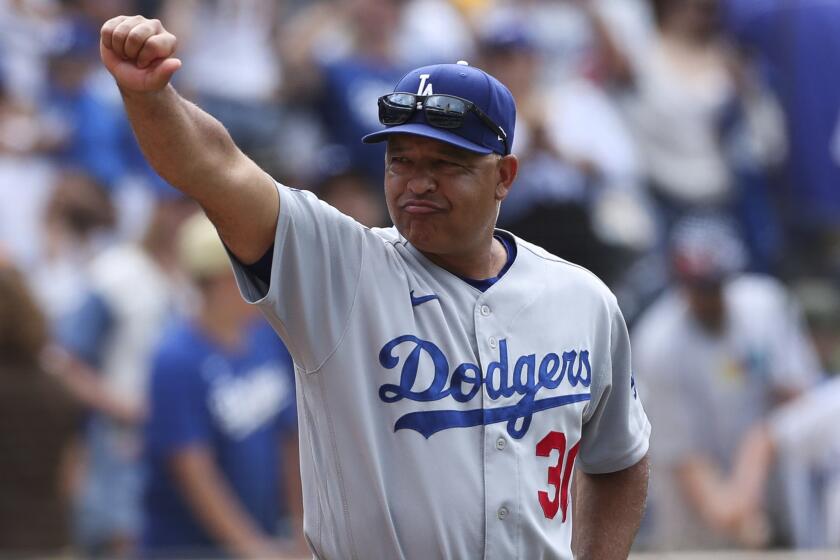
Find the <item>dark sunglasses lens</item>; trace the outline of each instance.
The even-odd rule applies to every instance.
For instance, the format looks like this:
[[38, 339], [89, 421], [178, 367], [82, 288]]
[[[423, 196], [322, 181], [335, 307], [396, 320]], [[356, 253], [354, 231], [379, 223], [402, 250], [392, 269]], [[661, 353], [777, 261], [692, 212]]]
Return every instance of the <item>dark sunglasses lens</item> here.
[[426, 108], [431, 108], [448, 113], [456, 114], [462, 116], [467, 112], [467, 104], [462, 100], [452, 97], [441, 95], [434, 95], [429, 97], [425, 100], [424, 104]]
[[455, 98], [444, 96], [430, 96], [424, 103], [427, 121], [433, 126], [444, 128], [459, 128], [463, 123], [464, 117], [468, 109], [467, 104], [463, 101]]
[[379, 109], [379, 119], [381, 123], [386, 126], [390, 126], [402, 124], [408, 121], [411, 116], [412, 111], [404, 108], [399, 108], [389, 107], [385, 105], [381, 105]]
[[413, 94], [395, 93], [380, 98], [379, 103], [379, 119], [382, 124], [386, 126], [390, 126], [402, 124], [408, 121], [411, 117], [415, 109], [416, 98]]
[[381, 123], [386, 126], [391, 126], [406, 123], [409, 119], [413, 111], [409, 108], [395, 107], [384, 102], [380, 102], [379, 107], [379, 119]]

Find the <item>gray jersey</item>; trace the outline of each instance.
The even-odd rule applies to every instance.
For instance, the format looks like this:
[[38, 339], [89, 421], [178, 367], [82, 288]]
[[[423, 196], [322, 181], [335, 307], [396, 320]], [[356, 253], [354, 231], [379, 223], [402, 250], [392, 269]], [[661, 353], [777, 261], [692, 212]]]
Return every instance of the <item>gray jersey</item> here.
[[484, 293], [432, 263], [393, 229], [367, 229], [309, 194], [279, 186], [281, 207], [269, 287], [235, 264], [236, 277], [245, 299], [258, 304], [286, 343], [296, 364], [306, 535], [317, 557], [367, 560], [411, 558], [571, 558], [571, 508], [569, 491], [574, 465], [589, 473], [613, 472], [633, 465], [646, 454], [650, 427], [632, 384], [628, 335], [614, 296], [590, 273], [517, 238], [517, 257], [505, 275]]
[[[818, 377], [818, 362], [795, 307], [782, 284], [770, 277], [739, 275], [725, 284], [723, 291], [726, 313], [725, 326], [720, 334], [712, 335], [702, 329], [691, 313], [688, 303], [678, 288], [663, 294], [638, 321], [634, 330], [635, 365], [648, 411], [657, 428], [651, 442], [651, 464], [656, 476], [651, 478], [648, 499], [648, 543], [651, 548], [665, 550], [704, 550], [737, 546], [733, 539], [709, 528], [683, 491], [677, 473], [680, 465], [702, 455], [722, 472], [730, 472], [748, 431], [766, 418], [781, 394], [802, 390], [814, 385]], [[777, 484], [771, 490], [771, 495], [782, 496]]]

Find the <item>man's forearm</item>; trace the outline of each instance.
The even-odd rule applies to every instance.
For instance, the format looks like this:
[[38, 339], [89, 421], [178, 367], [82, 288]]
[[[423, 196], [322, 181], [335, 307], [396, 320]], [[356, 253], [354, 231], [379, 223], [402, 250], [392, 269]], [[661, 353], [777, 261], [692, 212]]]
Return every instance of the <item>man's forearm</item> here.
[[577, 559], [613, 560], [626, 559], [640, 524], [646, 499], [649, 470], [647, 456], [635, 465], [624, 470], [609, 474], [591, 475], [578, 471], [576, 477], [573, 522], [573, 549]]
[[243, 262], [250, 263], [260, 258], [272, 242], [277, 213], [277, 194], [270, 178], [240, 151], [222, 124], [197, 106], [182, 97], [170, 85], [155, 93], [122, 91], [125, 108], [140, 146], [147, 160], [163, 179], [199, 203], [213, 222], [230, 250]]

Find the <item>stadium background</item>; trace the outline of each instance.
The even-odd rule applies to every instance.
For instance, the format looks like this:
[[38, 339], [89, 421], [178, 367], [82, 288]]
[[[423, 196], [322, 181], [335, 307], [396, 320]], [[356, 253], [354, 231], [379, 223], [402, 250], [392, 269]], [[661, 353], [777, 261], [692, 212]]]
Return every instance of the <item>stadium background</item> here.
[[[96, 343], [77, 341], [98, 315], [80, 311], [98, 285], [99, 255], [113, 247], [140, 246], [166, 264], [176, 315], [189, 315], [201, 306], [173, 242], [185, 215], [193, 211], [147, 167], [130, 133], [115, 86], [98, 61], [98, 28], [107, 18], [126, 12], [158, 17], [178, 36], [183, 67], [174, 78], [177, 89], [223, 121], [241, 148], [283, 184], [309, 189], [368, 226], [389, 225], [381, 198], [382, 152], [358, 139], [377, 127], [375, 102], [407, 69], [421, 64], [464, 59], [497, 75], [515, 93], [519, 111], [514, 149], [524, 169], [501, 213], [500, 225], [596, 272], [617, 294], [632, 331], [658, 297], [676, 286], [669, 256], [672, 229], [688, 214], [727, 225], [741, 252], [738, 270], [775, 280], [793, 307], [789, 318], [807, 330], [803, 336], [815, 359], [792, 362], [809, 381], [808, 394], [828, 384], [840, 366], [840, 73], [833, 71], [840, 56], [840, 2], [833, 0], [413, 0], [0, 0], [0, 271], [9, 277], [0, 285], [0, 515], [0, 555], [14, 553], [13, 520], [26, 524], [41, 553], [130, 555], [137, 537], [132, 504], [107, 500], [108, 477], [92, 466], [99, 445], [95, 417], [127, 427], [118, 444], [135, 448], [131, 459], [140, 469], [148, 366], [155, 349], [105, 364], [79, 350], [108, 348], [108, 328], [99, 329]], [[819, 458], [796, 462], [773, 483], [785, 489], [762, 537], [741, 544], [776, 550], [731, 558], [829, 558], [783, 551], [840, 545], [840, 531], [837, 496], [840, 444], [821, 440]], [[656, 519], [645, 519], [637, 546], [640, 558], [702, 558], [713, 553], [649, 555], [644, 551], [679, 546], [654, 540]], [[43, 492], [43, 482], [19, 477], [27, 462], [42, 476], [62, 477], [62, 492]], [[97, 519], [96, 507], [128, 520], [116, 530]], [[783, 413], [762, 416], [780, 434], [790, 433]], [[778, 435], [780, 463], [800, 455]], [[73, 396], [60, 414], [54, 404], [56, 390]], [[29, 383], [45, 371], [57, 387]], [[33, 467], [68, 456], [61, 469]], [[43, 321], [48, 335], [26, 338]], [[91, 504], [90, 487], [106, 493]], [[30, 293], [34, 306], [17, 305]], [[840, 420], [836, 408], [827, 417]]]

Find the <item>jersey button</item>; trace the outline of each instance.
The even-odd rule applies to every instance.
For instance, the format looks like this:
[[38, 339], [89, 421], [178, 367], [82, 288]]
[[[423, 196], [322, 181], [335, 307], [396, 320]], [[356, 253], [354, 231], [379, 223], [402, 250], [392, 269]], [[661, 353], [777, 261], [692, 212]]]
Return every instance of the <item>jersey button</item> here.
[[496, 446], [497, 450], [503, 450], [506, 446], [506, 442], [505, 438], [501, 437], [496, 441]]
[[497, 347], [497, 339], [494, 337], [490, 337], [488, 341], [491, 348], [494, 349]]
[[504, 506], [503, 506], [498, 509], [497, 513], [497, 517], [501, 520], [502, 520], [506, 519], [509, 513], [509, 509]]
[[486, 305], [482, 305], [480, 309], [480, 312], [482, 316], [489, 316], [491, 312], [490, 307]]

